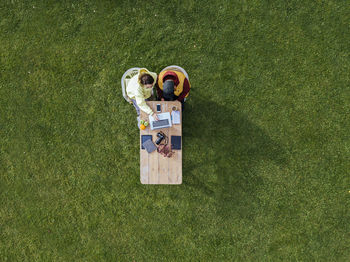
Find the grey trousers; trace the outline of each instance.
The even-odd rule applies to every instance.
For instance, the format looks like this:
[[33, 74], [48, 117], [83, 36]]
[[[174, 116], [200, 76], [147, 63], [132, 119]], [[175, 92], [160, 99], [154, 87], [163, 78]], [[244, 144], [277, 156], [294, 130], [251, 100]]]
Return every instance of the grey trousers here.
[[135, 107], [137, 114], [137, 116], [140, 116], [140, 109], [137, 104], [136, 101], [137, 100], [131, 99], [132, 102], [134, 107]]

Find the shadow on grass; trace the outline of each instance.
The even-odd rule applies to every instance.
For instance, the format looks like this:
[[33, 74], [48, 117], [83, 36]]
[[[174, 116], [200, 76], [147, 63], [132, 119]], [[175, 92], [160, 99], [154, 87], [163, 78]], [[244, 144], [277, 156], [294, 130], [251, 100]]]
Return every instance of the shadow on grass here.
[[[220, 105], [211, 101], [205, 101], [201, 98], [186, 104], [183, 121], [184, 121], [183, 136], [184, 151], [183, 164], [184, 184], [191, 187], [200, 194], [204, 194], [215, 199], [218, 214], [223, 217], [237, 215], [248, 219], [254, 216], [254, 208], [260, 204], [256, 201], [257, 188], [265, 182], [259, 169], [262, 167], [267, 170], [275, 165], [282, 167], [286, 164], [285, 152], [281, 146], [276, 143], [260, 128], [247, 119], [245, 115], [227, 106]], [[193, 152], [192, 156], [186, 152]]]

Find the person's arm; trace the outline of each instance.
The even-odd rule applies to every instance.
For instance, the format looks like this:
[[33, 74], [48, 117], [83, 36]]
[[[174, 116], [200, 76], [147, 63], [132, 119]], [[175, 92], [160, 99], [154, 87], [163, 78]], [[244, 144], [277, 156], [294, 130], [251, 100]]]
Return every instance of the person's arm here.
[[140, 109], [149, 115], [152, 115], [153, 114], [153, 110], [148, 106], [144, 98], [145, 97], [140, 96], [136, 96], [135, 99], [136, 103]]
[[158, 121], [159, 119], [156, 113], [154, 113], [152, 109], [148, 106], [144, 98], [140, 96], [136, 96], [138, 97], [135, 97], [136, 104], [139, 106], [140, 110], [141, 110], [148, 114], [148, 115], [152, 115], [155, 120]]
[[190, 88], [190, 84], [187, 78], [185, 78], [183, 86], [183, 90], [182, 92], [177, 99], [179, 101], [183, 101], [186, 96], [187, 98], [188, 93], [189, 95]]

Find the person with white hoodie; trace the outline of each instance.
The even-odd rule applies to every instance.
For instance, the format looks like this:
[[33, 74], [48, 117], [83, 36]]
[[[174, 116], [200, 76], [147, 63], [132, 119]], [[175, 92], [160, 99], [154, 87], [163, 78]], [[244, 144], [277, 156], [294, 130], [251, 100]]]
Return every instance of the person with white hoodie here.
[[144, 111], [147, 114], [153, 116], [155, 120], [159, 120], [156, 113], [147, 105], [146, 101], [150, 99], [152, 95], [153, 88], [156, 83], [157, 77], [157, 73], [151, 72], [145, 68], [140, 68], [138, 74], [137, 74], [131, 78], [126, 88], [126, 92], [128, 96], [132, 101], [137, 113], [138, 127], [140, 120], [140, 110]]

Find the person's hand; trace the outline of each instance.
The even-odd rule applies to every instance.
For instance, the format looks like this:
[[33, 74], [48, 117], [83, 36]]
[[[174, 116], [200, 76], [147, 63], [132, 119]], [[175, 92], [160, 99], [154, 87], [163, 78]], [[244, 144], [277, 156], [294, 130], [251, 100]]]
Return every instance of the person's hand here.
[[161, 101], [164, 101], [164, 98], [161, 98]]
[[158, 121], [159, 121], [159, 119], [156, 113], [152, 113], [154, 114], [152, 115], [155, 120]]

